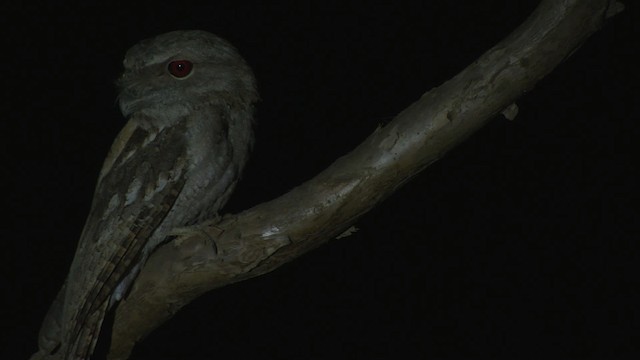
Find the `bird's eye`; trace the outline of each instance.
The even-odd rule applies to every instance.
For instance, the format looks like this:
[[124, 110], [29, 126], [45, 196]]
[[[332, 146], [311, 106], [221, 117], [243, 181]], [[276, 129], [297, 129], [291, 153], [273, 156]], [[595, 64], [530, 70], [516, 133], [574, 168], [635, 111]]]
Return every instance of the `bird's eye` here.
[[176, 78], [184, 78], [191, 73], [193, 67], [193, 63], [187, 60], [174, 60], [176, 61], [171, 61], [168, 65], [167, 69], [172, 76]]

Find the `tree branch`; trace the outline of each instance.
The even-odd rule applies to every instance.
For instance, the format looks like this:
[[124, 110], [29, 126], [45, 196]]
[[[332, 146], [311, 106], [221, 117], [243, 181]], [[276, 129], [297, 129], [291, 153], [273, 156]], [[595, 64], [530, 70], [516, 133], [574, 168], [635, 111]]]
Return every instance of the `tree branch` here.
[[126, 359], [136, 342], [174, 314], [183, 306], [209, 290], [264, 274], [335, 237], [406, 182], [505, 109], [505, 117], [515, 116], [511, 104], [571, 54], [611, 16], [622, 10], [622, 5], [612, 0], [545, 0], [520, 27], [459, 74], [439, 87], [431, 90], [397, 116], [387, 126], [378, 128], [359, 146], [312, 179], [278, 198], [235, 215], [227, 215], [221, 221], [180, 230], [177, 238], [157, 250], [146, 263], [127, 298], [117, 307], [110, 353], [110, 359]]

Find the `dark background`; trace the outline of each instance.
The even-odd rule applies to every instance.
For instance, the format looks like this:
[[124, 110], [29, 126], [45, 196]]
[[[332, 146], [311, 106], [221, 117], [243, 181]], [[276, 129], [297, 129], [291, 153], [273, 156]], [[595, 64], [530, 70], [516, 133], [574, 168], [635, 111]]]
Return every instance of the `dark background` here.
[[[633, 1], [626, 1], [627, 9], [588, 40], [582, 48], [518, 101], [520, 113], [513, 123], [499, 117], [357, 222], [357, 234], [332, 242], [268, 275], [214, 291], [192, 303], [136, 347], [134, 359], [262, 358], [267, 359], [346, 358], [467, 357], [632, 357], [640, 353], [638, 164], [640, 59]], [[225, 211], [235, 212], [273, 198], [318, 173], [425, 92], [447, 80], [512, 31], [534, 9], [538, 1], [425, 1], [421, 4], [321, 2], [280, 3], [213, 0], [207, 3], [141, 1], [107, 5], [56, 2], [3, 4], [3, 73], [2, 172], [3, 293], [1, 350], [3, 359], [25, 359], [36, 350], [36, 337], [41, 320], [65, 276], [88, 210], [97, 174], [112, 140], [124, 122], [115, 104], [115, 81], [126, 49], [141, 39], [174, 29], [205, 29], [232, 41], [254, 69], [260, 88], [256, 149], [243, 180]]]

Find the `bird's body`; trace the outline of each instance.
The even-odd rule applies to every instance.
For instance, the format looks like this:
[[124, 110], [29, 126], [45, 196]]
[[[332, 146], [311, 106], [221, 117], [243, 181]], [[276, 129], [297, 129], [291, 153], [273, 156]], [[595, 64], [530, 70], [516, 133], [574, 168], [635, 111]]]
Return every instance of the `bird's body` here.
[[214, 217], [229, 198], [247, 160], [253, 140], [252, 122], [253, 103], [258, 99], [252, 72], [232, 46], [213, 35], [200, 31], [177, 31], [146, 40], [130, 49], [125, 58], [125, 71], [119, 82], [121, 89], [119, 99], [122, 112], [129, 120], [114, 142], [99, 176], [90, 213], [81, 236], [65, 287], [61, 292], [61, 310], [51, 310], [48, 316], [57, 318], [45, 320], [41, 332], [40, 353], [58, 359], [89, 359], [95, 345], [107, 307], [123, 297], [150, 253], [171, 235], [172, 230]]

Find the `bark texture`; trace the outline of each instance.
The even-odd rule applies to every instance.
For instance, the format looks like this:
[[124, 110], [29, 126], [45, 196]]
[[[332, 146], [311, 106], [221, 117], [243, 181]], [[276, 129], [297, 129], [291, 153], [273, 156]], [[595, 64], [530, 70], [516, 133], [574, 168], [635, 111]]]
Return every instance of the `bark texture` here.
[[353, 151], [337, 160], [317, 176], [276, 199], [256, 206], [241, 213], [226, 216], [220, 221], [179, 230], [180, 236], [159, 249], [152, 255], [136, 281], [130, 294], [117, 308], [113, 330], [110, 359], [126, 359], [137, 341], [168, 319], [183, 306], [209, 290], [264, 274], [339, 235], [351, 226], [358, 217], [370, 210], [406, 182], [501, 112], [508, 118], [514, 117], [518, 107], [511, 105], [572, 53], [609, 18], [622, 10], [621, 4], [611, 0], [544, 0], [522, 25], [452, 79], [422, 95], [420, 99], [401, 112], [387, 125], [378, 129]]

